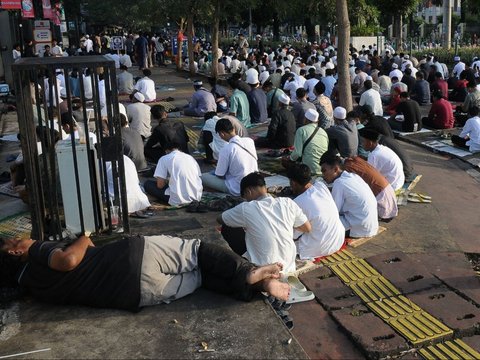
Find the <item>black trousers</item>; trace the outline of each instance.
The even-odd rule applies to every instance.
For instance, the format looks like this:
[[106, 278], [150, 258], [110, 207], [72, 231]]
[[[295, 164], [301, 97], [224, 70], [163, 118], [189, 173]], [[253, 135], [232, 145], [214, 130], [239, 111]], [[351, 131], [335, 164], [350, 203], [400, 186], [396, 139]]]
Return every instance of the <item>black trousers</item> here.
[[202, 286], [209, 290], [232, 296], [240, 300], [248, 301], [252, 299], [255, 293], [255, 289], [251, 285], [246, 283], [246, 278], [249, 272], [254, 268], [253, 264], [235, 253], [230, 249], [220, 245], [201, 242], [198, 254], [198, 264], [201, 270], [202, 282]]
[[466, 145], [467, 140], [457, 135], [452, 135], [451, 140], [453, 144], [457, 146], [468, 150], [469, 148], [470, 147]]
[[221, 232], [223, 237], [229, 245], [232, 250], [237, 254], [241, 256], [247, 251], [246, 247], [245, 236], [245, 231], [241, 228], [236, 228], [230, 227], [226, 225], [222, 225]]

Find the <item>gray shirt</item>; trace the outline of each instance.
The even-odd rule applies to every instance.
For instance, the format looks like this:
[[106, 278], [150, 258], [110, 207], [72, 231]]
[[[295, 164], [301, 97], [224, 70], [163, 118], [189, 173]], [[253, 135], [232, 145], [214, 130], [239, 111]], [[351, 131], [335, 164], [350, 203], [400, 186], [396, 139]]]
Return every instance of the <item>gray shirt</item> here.
[[329, 138], [329, 150], [337, 150], [342, 157], [352, 157], [357, 155], [358, 147], [358, 132], [357, 127], [355, 123], [344, 120], [342, 123], [337, 122], [332, 126], [326, 130]]
[[144, 154], [144, 148], [143, 141], [137, 130], [127, 127], [121, 129], [122, 143], [123, 149], [123, 153], [133, 161], [137, 170], [137, 171], [147, 168], [147, 163]]
[[306, 100], [302, 100], [297, 102], [293, 104], [292, 112], [295, 117], [296, 121], [297, 127], [298, 128], [304, 125], [303, 120], [304, 122], [304, 118], [305, 112], [309, 109], [317, 110], [314, 104]]
[[118, 74], [117, 78], [117, 82], [118, 92], [121, 94], [130, 94], [134, 91], [133, 75], [127, 71], [123, 71]]

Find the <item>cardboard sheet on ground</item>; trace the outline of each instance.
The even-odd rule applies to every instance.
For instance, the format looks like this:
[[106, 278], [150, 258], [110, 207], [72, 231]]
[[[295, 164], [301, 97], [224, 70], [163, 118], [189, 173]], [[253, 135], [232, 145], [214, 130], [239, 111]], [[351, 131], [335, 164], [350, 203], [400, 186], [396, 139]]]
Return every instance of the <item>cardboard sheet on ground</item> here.
[[454, 155], [454, 156], [463, 157], [467, 156], [472, 155], [472, 153], [450, 145], [443, 141], [435, 140], [431, 141], [422, 142], [422, 144], [435, 150], [446, 153]]
[[353, 247], [357, 247], [365, 243], [374, 238], [388, 229], [384, 228], [386, 227], [379, 226], [379, 227], [378, 231], [376, 235], [371, 237], [351, 238], [347, 238], [346, 241], [348, 245], [349, 246]]
[[265, 177], [265, 180], [267, 188], [273, 187], [274, 186], [278, 186], [285, 187], [290, 185], [289, 179], [287, 177], [280, 175], [273, 175], [275, 176], [271, 176]]
[[405, 136], [416, 134], [423, 133], [429, 133], [433, 131], [428, 129], [423, 128], [423, 129], [420, 130], [415, 132], [402, 132], [394, 130], [392, 131], [396, 134], [397, 134], [402, 137]]

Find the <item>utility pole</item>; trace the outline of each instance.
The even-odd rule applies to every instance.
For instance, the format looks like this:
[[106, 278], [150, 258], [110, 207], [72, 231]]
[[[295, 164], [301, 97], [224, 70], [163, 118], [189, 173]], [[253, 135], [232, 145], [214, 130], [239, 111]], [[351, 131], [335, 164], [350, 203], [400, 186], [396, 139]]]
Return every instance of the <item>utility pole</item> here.
[[249, 39], [247, 40], [252, 41], [252, 10], [250, 6], [249, 11], [249, 22], [248, 35]]
[[451, 29], [452, 11], [451, 0], [443, 0], [443, 25], [442, 27], [444, 35], [444, 48], [449, 49], [451, 48]]

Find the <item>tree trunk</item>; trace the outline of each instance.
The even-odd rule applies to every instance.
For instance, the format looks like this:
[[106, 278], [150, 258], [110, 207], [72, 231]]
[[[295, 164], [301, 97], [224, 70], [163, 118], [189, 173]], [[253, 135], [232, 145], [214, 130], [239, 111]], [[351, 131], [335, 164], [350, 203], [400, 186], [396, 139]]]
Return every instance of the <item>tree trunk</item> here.
[[315, 32], [315, 25], [313, 24], [312, 23], [310, 16], [304, 18], [304, 24], [306, 31], [308, 41], [313, 43], [316, 39]]
[[275, 41], [279, 41], [280, 39], [280, 31], [279, 29], [280, 23], [278, 19], [278, 14], [275, 12], [274, 11], [273, 18], [273, 37]]
[[349, 68], [349, 54], [350, 32], [350, 26], [347, 3], [347, 0], [336, 0], [336, 16], [338, 24], [338, 54], [337, 58], [338, 74], [338, 86], [339, 94], [341, 94], [339, 101], [341, 106], [345, 108], [347, 112], [353, 109], [352, 97]]
[[397, 44], [396, 48], [397, 51], [401, 51], [403, 48], [403, 27], [402, 16], [401, 14], [397, 14], [396, 16], [395, 14], [395, 29]]
[[185, 19], [181, 17], [180, 21], [179, 28], [178, 34], [179, 32], [179, 36], [177, 36], [177, 60], [176, 64], [177, 66], [177, 70], [180, 71], [182, 70], [182, 61], [183, 53], [182, 55], [183, 49], [183, 35], [185, 23]]
[[194, 31], [193, 20], [194, 22], [193, 14], [189, 14], [187, 18], [187, 44], [189, 63], [189, 68], [190, 74], [191, 76], [195, 75], [195, 65], [194, 52], [193, 43]]
[[220, 5], [220, 0], [216, 0], [214, 20], [212, 36], [212, 63], [211, 76], [216, 79], [218, 78], [218, 53], [219, 31], [219, 21]]

